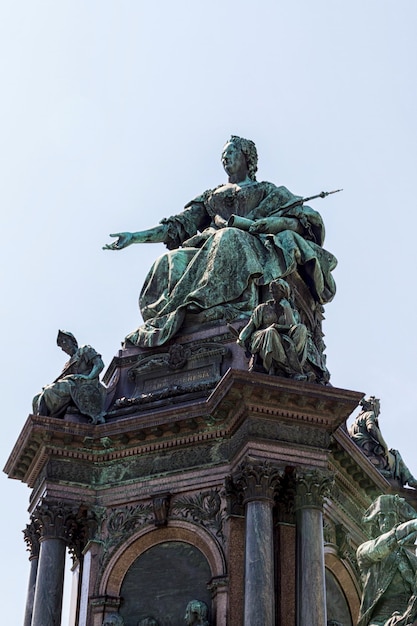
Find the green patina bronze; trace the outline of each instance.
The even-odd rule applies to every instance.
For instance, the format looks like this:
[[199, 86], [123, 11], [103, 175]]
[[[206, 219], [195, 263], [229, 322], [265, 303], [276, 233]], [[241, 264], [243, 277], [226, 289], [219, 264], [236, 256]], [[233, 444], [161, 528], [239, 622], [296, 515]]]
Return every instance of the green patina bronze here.
[[207, 619], [208, 615], [208, 610], [207, 605], [203, 602], [199, 600], [191, 600], [187, 605], [184, 619], [186, 626], [209, 626], [209, 623]]
[[403, 460], [399, 451], [394, 449], [389, 449], [387, 444], [382, 434], [379, 423], [380, 407], [380, 400], [373, 395], [361, 401], [362, 409], [355, 419], [349, 430], [349, 434], [353, 440], [363, 451], [370, 459], [373, 465], [386, 477], [391, 479], [398, 480], [402, 486], [408, 484], [410, 487], [417, 488], [417, 481]]
[[83, 414], [89, 417], [93, 423], [104, 423], [106, 390], [99, 380], [99, 375], [105, 366], [101, 357], [91, 346], [87, 345], [79, 347], [76, 339], [72, 333], [59, 330], [57, 340], [57, 344], [70, 358], [60, 375], [51, 383], [45, 386], [40, 393], [33, 398], [33, 413], [43, 415], [62, 418], [69, 406], [73, 405]]
[[308, 331], [305, 325], [301, 324], [298, 312], [290, 302], [291, 291], [289, 285], [282, 278], [270, 283], [271, 299], [255, 308], [248, 323], [241, 331], [237, 342], [243, 346], [247, 346], [252, 355], [259, 355], [265, 371], [271, 374], [281, 373], [297, 380], [307, 380], [308, 378], [305, 367], [307, 356]]
[[362, 600], [357, 626], [403, 626], [415, 624], [417, 619], [417, 588], [416, 584], [417, 564], [414, 542], [417, 535], [417, 512], [402, 498], [397, 495], [382, 495], [377, 498], [365, 513], [363, 522], [372, 526], [373, 539], [360, 545], [357, 551], [357, 558], [363, 584]]
[[223, 148], [222, 163], [228, 178], [227, 183], [206, 191], [187, 204], [181, 213], [162, 220], [158, 226], [142, 232], [112, 234], [118, 239], [103, 249], [120, 250], [134, 243], [164, 242], [170, 251], [156, 260], [146, 278], [139, 301], [144, 324], [126, 337], [127, 344], [148, 347], [163, 345], [179, 331], [187, 314], [197, 314], [202, 321], [222, 319], [229, 321], [249, 317], [260, 301], [260, 287], [299, 271], [315, 303], [322, 304], [331, 301], [335, 293], [335, 284], [331, 274], [336, 265], [336, 258], [323, 248], [324, 226], [320, 215], [287, 189], [270, 183], [256, 181], [257, 153], [254, 142], [233, 135]]

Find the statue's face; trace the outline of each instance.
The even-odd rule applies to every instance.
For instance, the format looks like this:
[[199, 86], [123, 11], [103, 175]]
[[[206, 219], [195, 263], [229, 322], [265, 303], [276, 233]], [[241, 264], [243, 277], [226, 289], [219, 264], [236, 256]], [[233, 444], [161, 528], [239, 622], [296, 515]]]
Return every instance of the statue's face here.
[[397, 522], [397, 516], [395, 512], [389, 511], [384, 512], [380, 512], [378, 515], [378, 523], [381, 533], [387, 532], [393, 528]]
[[191, 607], [187, 607], [185, 615], [185, 620], [186, 626], [192, 626], [195, 624], [197, 624], [198, 618], [197, 614], [193, 611], [192, 611]]
[[59, 345], [64, 352], [69, 355], [73, 355], [74, 354], [76, 350], [76, 346], [74, 342], [71, 338], [64, 335], [60, 338]]
[[242, 168], [247, 169], [246, 159], [242, 151], [238, 145], [234, 142], [228, 142], [223, 149], [222, 156], [221, 160], [226, 173], [230, 176], [239, 172]]
[[271, 294], [274, 299], [274, 300], [278, 301], [283, 298], [284, 294], [284, 290], [283, 289], [280, 285], [275, 283], [271, 283], [269, 289]]

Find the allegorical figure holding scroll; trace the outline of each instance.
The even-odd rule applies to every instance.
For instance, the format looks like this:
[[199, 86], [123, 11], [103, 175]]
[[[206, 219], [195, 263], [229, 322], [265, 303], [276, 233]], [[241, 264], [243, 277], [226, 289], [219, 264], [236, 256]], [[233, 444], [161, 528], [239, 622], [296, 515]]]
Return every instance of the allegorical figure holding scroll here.
[[260, 288], [297, 270], [316, 303], [324, 304], [332, 300], [335, 293], [335, 284], [331, 274], [336, 265], [336, 258], [323, 248], [324, 226], [320, 215], [310, 207], [303, 205], [303, 198], [294, 195], [284, 187], [256, 180], [257, 152], [254, 142], [233, 135], [223, 148], [222, 163], [228, 178], [227, 182], [207, 191], [190, 201], [179, 214], [163, 219], [159, 225], [145, 231], [116, 233], [116, 242], [106, 245], [105, 249], [120, 250], [134, 243], [164, 242], [169, 251], [156, 260], [146, 278], [140, 294], [139, 302], [144, 324], [126, 337], [126, 344], [147, 347], [162, 345], [179, 331], [187, 314], [197, 314], [205, 321], [221, 319], [229, 322], [241, 318], [248, 318], [260, 301]]

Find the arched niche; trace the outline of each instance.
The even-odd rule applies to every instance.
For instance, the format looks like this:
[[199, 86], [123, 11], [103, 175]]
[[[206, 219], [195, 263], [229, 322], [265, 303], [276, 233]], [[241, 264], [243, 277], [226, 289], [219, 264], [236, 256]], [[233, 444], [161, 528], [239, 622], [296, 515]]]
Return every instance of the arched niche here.
[[353, 626], [357, 623], [357, 619], [360, 603], [360, 593], [358, 583], [354, 574], [348, 566], [335, 554], [331, 552], [326, 552], [325, 557], [326, 593], [328, 620], [334, 620], [346, 626]]
[[211, 571], [207, 560], [200, 550], [189, 543], [178, 541], [167, 541], [155, 545], [138, 556], [127, 572], [122, 584], [120, 595], [123, 600], [119, 611], [123, 618], [126, 626], [136, 626], [138, 621], [151, 616], [155, 618], [160, 626], [173, 626], [184, 623], [184, 617], [187, 604], [192, 600], [202, 600], [211, 609], [211, 593], [207, 586], [211, 579]]
[[188, 601], [196, 599], [204, 601], [209, 606], [209, 611], [215, 613], [216, 609], [211, 600], [211, 593], [207, 587], [213, 580], [224, 577], [226, 573], [224, 556], [218, 542], [204, 529], [188, 523], [179, 521], [171, 523], [168, 527], [147, 529], [138, 533], [117, 550], [111, 559], [102, 578], [100, 586], [100, 594], [104, 596], [120, 597], [122, 602], [119, 612], [125, 620], [125, 626], [137, 626], [137, 622], [150, 614], [159, 621], [160, 626], [173, 626], [184, 623], [185, 608]]

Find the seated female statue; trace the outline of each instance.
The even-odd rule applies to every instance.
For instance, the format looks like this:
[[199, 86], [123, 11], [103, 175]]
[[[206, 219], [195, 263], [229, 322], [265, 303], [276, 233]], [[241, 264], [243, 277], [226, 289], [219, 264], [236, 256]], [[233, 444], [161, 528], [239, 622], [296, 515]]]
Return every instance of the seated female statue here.
[[134, 243], [164, 242], [170, 251], [156, 260], [148, 274], [141, 292], [139, 302], [144, 324], [126, 337], [127, 343], [145, 347], [162, 345], [176, 334], [182, 326], [186, 313], [198, 313], [206, 320], [248, 318], [259, 302], [259, 287], [279, 278], [285, 277], [297, 270], [307, 285], [315, 301], [321, 304], [331, 301], [336, 291], [331, 272], [336, 265], [335, 257], [323, 249], [324, 226], [320, 215], [309, 207], [303, 206], [301, 197], [295, 196], [284, 187], [276, 187], [273, 183], [256, 181], [257, 153], [254, 142], [233, 135], [223, 148], [222, 163], [228, 178], [226, 183], [205, 192], [187, 204], [183, 212], [162, 220], [158, 226], [144, 231], [112, 234], [117, 240], [103, 248], [113, 250], [120, 250]]

